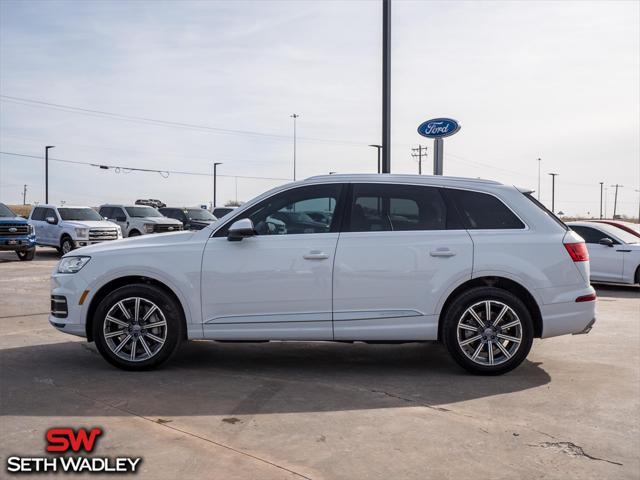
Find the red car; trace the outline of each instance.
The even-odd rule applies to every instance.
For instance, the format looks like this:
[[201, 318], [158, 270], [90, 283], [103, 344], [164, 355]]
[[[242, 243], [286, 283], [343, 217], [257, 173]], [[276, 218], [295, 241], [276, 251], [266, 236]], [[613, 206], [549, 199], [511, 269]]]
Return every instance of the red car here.
[[640, 226], [637, 224], [616, 220], [610, 220], [604, 219], [602, 220], [592, 220], [595, 222], [604, 223], [621, 229], [639, 238], [640, 238]]

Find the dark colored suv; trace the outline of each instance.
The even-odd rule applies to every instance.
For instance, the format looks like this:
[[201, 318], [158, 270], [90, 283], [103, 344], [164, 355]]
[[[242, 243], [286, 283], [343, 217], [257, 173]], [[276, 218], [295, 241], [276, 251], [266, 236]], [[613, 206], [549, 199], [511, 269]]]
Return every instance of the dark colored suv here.
[[184, 230], [201, 230], [218, 219], [207, 210], [200, 208], [174, 207], [165, 207], [163, 208], [159, 208], [160, 213], [169, 218], [172, 218], [181, 221], [184, 225]]

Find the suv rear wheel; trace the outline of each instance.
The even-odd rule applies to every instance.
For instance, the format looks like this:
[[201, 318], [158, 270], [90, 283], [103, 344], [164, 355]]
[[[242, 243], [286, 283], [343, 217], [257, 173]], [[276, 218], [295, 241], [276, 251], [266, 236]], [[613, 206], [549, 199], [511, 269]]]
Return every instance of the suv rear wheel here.
[[174, 299], [161, 289], [152, 285], [135, 284], [118, 288], [103, 299], [96, 310], [93, 325], [93, 335], [98, 349], [104, 358], [113, 365], [124, 370], [146, 370], [156, 367], [169, 359], [177, 350], [184, 336], [184, 321], [181, 309]]
[[531, 316], [527, 308], [521, 300], [510, 292], [494, 287], [477, 287], [467, 291], [456, 298], [448, 310], [444, 319], [443, 340], [450, 354], [456, 362], [471, 373], [486, 375], [497, 375], [505, 373], [517, 367], [527, 356], [532, 345], [534, 333]]

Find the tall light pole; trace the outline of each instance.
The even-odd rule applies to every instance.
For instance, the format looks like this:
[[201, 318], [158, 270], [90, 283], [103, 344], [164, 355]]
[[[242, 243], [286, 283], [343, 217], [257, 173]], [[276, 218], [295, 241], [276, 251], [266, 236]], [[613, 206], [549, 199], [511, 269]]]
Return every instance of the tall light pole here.
[[289, 117], [293, 118], [293, 178], [294, 182], [296, 179], [296, 153], [297, 133], [297, 118], [299, 118], [299, 114], [294, 113]]
[[[640, 195], [639, 196], [639, 203], [638, 218], [638, 222], [640, 225]], [[635, 193], [636, 192], [640, 194], [640, 190], [640, 189], [635, 189]]]
[[552, 206], [551, 210], [554, 214], [555, 212], [555, 177], [559, 175], [560, 174], [554, 173], [550, 173], [548, 174], [552, 176]]
[[600, 213], [599, 218], [602, 219], [603, 217], [603, 188], [604, 182], [599, 182], [600, 184]]
[[372, 144], [371, 143], [370, 147], [373, 147], [377, 149], [377, 172], [378, 174], [381, 173], [381, 150], [383, 147], [382, 145]]
[[214, 162], [213, 167], [213, 193], [212, 210], [217, 207], [216, 206], [216, 197], [217, 177], [217, 166], [223, 164], [220, 162]]
[[54, 148], [56, 147], [54, 146], [45, 146], [45, 204], [48, 204], [48, 182], [49, 178], [48, 173], [48, 155], [49, 149]]
[[382, 152], [382, 173], [390, 173], [391, 166], [390, 161], [390, 151], [391, 147], [390, 136], [391, 91], [391, 0], [382, 0], [383, 16], [383, 22], [382, 69], [382, 143], [383, 147]]
[[538, 201], [540, 200], [541, 180], [541, 158], [539, 158], [537, 159], [538, 163], [538, 184], [537, 197]]
[[613, 217], [611, 217], [615, 220], [616, 219], [617, 203], [618, 189], [623, 187], [623, 185], [617, 184], [613, 185], [610, 186], [615, 188], [614, 204]]

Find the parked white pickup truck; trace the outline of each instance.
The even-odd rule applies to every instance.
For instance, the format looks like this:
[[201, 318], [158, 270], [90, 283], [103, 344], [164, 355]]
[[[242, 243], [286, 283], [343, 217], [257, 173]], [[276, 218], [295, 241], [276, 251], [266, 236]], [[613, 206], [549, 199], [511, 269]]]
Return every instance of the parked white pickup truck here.
[[133, 205], [120, 205], [109, 204], [100, 206], [99, 211], [100, 215], [114, 222], [121, 227], [124, 237], [131, 237], [146, 234], [172, 232], [183, 230], [183, 223], [172, 218], [168, 218], [163, 215], [155, 208], [149, 206]]
[[76, 248], [112, 240], [121, 239], [122, 235], [120, 227], [114, 223], [107, 221], [92, 208], [84, 206], [70, 206], [58, 207], [54, 205], [39, 205], [31, 211], [28, 223], [35, 228], [36, 244], [42, 246], [51, 246], [57, 248], [60, 253], [65, 254]]

